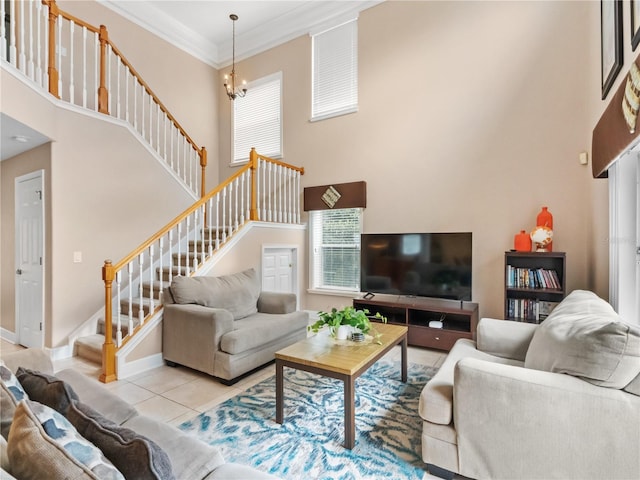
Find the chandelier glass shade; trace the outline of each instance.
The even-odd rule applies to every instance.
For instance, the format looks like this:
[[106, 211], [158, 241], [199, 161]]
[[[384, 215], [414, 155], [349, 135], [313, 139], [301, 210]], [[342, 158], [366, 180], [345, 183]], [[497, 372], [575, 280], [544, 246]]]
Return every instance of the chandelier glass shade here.
[[225, 81], [224, 86], [229, 99], [234, 100], [238, 97], [243, 97], [247, 94], [246, 81], [242, 81], [240, 86], [236, 87], [235, 58], [235, 23], [238, 19], [237, 14], [231, 14], [230, 17], [233, 23], [232, 50], [232, 69], [230, 74], [223, 77]]

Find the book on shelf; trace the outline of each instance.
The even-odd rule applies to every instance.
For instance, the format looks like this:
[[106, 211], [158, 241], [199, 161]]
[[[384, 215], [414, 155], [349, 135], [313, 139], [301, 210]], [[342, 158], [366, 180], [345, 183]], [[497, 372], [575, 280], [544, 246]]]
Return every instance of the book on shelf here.
[[562, 285], [556, 271], [551, 269], [535, 268], [529, 268], [515, 267], [511, 265], [507, 265], [506, 270], [506, 286], [509, 288], [521, 288], [544, 289], [561, 289]]
[[538, 324], [548, 317], [551, 312], [559, 302], [544, 301], [535, 299], [508, 298], [507, 301], [507, 306], [508, 318], [518, 321]]

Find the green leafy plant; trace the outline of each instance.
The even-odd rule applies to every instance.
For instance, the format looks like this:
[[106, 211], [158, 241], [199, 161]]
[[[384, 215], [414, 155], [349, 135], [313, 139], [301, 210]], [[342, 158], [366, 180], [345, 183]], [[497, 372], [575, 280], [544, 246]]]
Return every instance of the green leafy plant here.
[[332, 308], [331, 312], [319, 312], [319, 319], [313, 324], [308, 327], [308, 330], [316, 333], [325, 326], [331, 327], [331, 335], [335, 337], [337, 329], [340, 325], [348, 325], [356, 328], [365, 334], [371, 332], [375, 342], [381, 344], [380, 338], [381, 334], [376, 331], [372, 326], [370, 318], [374, 318], [386, 323], [387, 319], [378, 312], [374, 315], [370, 316], [370, 311], [366, 309], [360, 310], [356, 310], [352, 305], [341, 309]]

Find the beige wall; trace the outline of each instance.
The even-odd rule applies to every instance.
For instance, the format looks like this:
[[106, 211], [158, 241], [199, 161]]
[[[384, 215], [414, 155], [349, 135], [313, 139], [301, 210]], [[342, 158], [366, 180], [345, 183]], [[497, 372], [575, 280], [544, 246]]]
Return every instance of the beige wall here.
[[[303, 186], [366, 180], [369, 199], [364, 218], [364, 232], [443, 231], [472, 231], [474, 236], [473, 300], [480, 303], [480, 315], [502, 317], [504, 252], [513, 247], [513, 236], [521, 229], [531, 230], [541, 206], [547, 205], [554, 216], [555, 250], [568, 252], [567, 289], [592, 288], [606, 296], [606, 252], [593, 243], [607, 219], [600, 205], [607, 200], [603, 180], [592, 180], [589, 168], [578, 164], [578, 153], [590, 150], [591, 133], [599, 106], [599, 33], [599, 4], [595, 2], [408, 2], [389, 1], [362, 12], [359, 19], [359, 113], [310, 124], [310, 38], [305, 36], [241, 62], [236, 68], [244, 78], [252, 79], [283, 70], [284, 134], [285, 162], [304, 166]], [[220, 102], [220, 177], [229, 177], [229, 115], [227, 103]], [[307, 294], [304, 307], [314, 309], [346, 302], [344, 298]]]
[[218, 126], [217, 97], [215, 92], [220, 88], [216, 69], [193, 57], [153, 34], [141, 28], [95, 1], [72, 1], [57, 2], [61, 9], [96, 26], [103, 24], [107, 27], [110, 40], [114, 43], [186, 131], [198, 145], [207, 147], [209, 154], [209, 167], [207, 171], [207, 190], [211, 189], [218, 184], [217, 160]]

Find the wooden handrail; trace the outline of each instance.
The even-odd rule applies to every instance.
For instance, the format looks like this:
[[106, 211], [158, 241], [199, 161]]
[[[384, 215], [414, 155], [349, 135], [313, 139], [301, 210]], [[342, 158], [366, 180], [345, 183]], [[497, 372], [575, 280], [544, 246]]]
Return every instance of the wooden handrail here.
[[144, 87], [148, 94], [153, 98], [155, 102], [173, 123], [180, 132], [187, 140], [192, 145], [194, 149], [200, 153], [200, 149], [180, 124], [159, 99], [149, 86], [117, 47], [109, 40], [109, 44], [114, 52], [119, 58], [122, 63], [129, 69], [140, 85]]
[[[133, 329], [126, 338], [121, 341], [117, 347], [112, 340], [113, 329], [112, 294], [112, 286], [117, 274], [173, 229], [226, 188], [231, 185], [251, 170], [250, 191], [251, 196], [250, 215], [250, 220], [258, 220], [256, 200], [258, 159], [302, 174], [304, 169], [259, 154], [252, 148], [250, 155], [250, 162], [232, 175], [176, 217], [116, 264], [112, 264], [111, 260], [106, 260], [101, 274], [105, 284], [105, 334], [106, 338], [103, 348], [103, 371], [100, 377], [100, 381], [107, 382], [117, 379], [115, 371], [116, 366], [115, 353], [121, 348], [143, 327], [142, 322]], [[149, 312], [147, 316], [154, 314], [163, 307], [159, 305]], [[203, 147], [205, 163], [206, 165], [206, 151]]]

